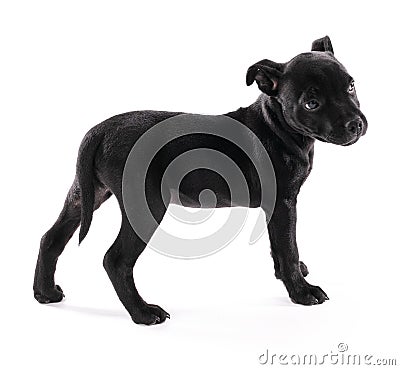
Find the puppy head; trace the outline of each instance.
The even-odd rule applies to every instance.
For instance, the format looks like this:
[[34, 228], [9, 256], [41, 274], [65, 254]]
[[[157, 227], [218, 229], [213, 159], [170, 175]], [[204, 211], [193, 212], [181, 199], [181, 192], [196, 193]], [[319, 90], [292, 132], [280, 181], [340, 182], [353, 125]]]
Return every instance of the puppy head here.
[[360, 106], [356, 93], [354, 81], [344, 67], [334, 56], [331, 40], [327, 36], [313, 42], [311, 52], [301, 54], [286, 63], [277, 63], [267, 60], [263, 60], [255, 64], [248, 69], [246, 79], [247, 85], [251, 85], [255, 80], [261, 92], [273, 97], [281, 104], [284, 117], [293, 130], [303, 135], [327, 142], [340, 145], [350, 145], [356, 142], [367, 131], [367, 120], [360, 110]]

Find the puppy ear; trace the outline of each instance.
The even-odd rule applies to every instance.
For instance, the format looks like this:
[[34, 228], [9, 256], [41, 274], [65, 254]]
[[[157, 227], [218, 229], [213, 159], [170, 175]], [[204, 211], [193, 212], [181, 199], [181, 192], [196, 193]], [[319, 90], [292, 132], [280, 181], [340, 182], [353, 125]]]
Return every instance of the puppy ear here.
[[258, 86], [261, 91], [268, 95], [273, 96], [277, 94], [279, 84], [279, 80], [283, 73], [284, 68], [284, 64], [276, 63], [269, 60], [265, 59], [255, 64], [248, 68], [246, 79], [246, 83], [249, 87], [255, 80]]
[[312, 51], [331, 52], [333, 55], [334, 53], [331, 41], [328, 35], [324, 37], [316, 40], [312, 43]]

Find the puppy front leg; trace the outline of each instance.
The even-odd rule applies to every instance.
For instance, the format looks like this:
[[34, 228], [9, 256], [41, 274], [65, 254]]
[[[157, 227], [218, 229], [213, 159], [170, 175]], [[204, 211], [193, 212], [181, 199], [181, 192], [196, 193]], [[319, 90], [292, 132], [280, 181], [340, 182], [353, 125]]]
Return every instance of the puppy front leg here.
[[304, 277], [308, 272], [306, 267], [303, 263], [299, 261], [299, 255], [296, 240], [296, 198], [288, 199], [289, 198], [281, 199], [277, 198], [274, 211], [271, 219], [268, 224], [268, 228], [271, 245], [271, 253], [274, 259], [274, 263], [277, 277], [282, 279], [292, 301], [299, 304], [308, 305], [323, 303], [325, 300], [329, 299], [323, 290], [317, 286], [313, 286], [306, 281]]

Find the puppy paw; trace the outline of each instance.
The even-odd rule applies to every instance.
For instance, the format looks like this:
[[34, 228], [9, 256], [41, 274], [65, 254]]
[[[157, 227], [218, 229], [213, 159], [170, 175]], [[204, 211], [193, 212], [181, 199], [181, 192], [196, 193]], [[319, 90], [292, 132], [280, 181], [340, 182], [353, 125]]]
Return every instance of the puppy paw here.
[[300, 261], [299, 264], [300, 269], [303, 276], [304, 277], [306, 277], [309, 273], [307, 266], [303, 263], [305, 262]]
[[34, 298], [40, 303], [44, 304], [60, 302], [65, 296], [60, 286], [58, 285], [54, 285], [56, 286], [52, 289], [44, 291], [41, 291], [34, 289]]
[[146, 305], [137, 310], [135, 314], [131, 315], [132, 319], [136, 324], [151, 325], [156, 325], [164, 322], [168, 318], [169, 320], [170, 316], [167, 312], [157, 305], [151, 304], [146, 304]]
[[[308, 269], [304, 262], [300, 261], [299, 263], [299, 267], [301, 272], [304, 278], [305, 277], [309, 274], [309, 273]], [[276, 269], [275, 270], [275, 277], [278, 279], [282, 279], [282, 276], [280, 271]]]
[[294, 303], [305, 305], [311, 305], [320, 304], [329, 299], [327, 295], [320, 287], [307, 284], [307, 285], [289, 291], [289, 295], [291, 299]]

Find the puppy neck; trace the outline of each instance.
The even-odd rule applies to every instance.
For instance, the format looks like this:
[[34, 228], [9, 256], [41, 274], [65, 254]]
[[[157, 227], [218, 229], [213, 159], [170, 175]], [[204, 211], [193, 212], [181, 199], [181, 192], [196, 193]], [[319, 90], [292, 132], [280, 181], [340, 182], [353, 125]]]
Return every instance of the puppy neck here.
[[264, 121], [268, 125], [275, 135], [279, 137], [286, 150], [302, 158], [308, 158], [310, 152], [313, 148], [316, 139], [314, 139], [297, 132], [287, 123], [283, 115], [281, 105], [276, 98], [267, 96], [266, 94], [261, 94], [256, 103]]

